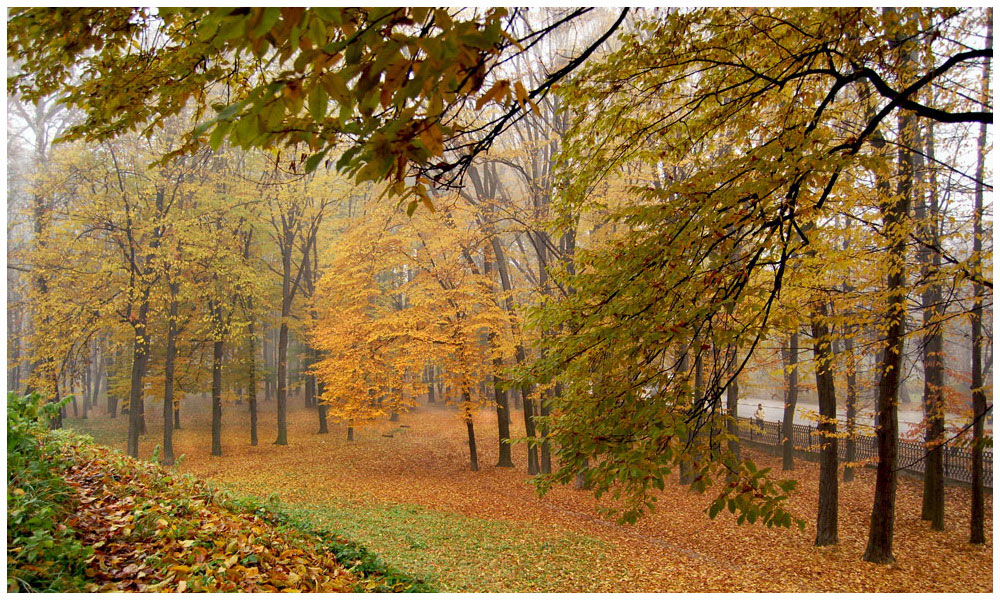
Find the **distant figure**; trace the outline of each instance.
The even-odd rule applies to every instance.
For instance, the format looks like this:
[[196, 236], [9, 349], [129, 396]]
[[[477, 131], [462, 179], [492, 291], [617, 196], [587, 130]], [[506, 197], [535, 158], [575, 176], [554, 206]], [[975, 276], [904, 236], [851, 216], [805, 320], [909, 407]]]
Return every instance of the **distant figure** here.
[[756, 418], [756, 423], [757, 427], [763, 430], [764, 422], [764, 412], [762, 404], [758, 404], [758, 407], [754, 414], [755, 420]]

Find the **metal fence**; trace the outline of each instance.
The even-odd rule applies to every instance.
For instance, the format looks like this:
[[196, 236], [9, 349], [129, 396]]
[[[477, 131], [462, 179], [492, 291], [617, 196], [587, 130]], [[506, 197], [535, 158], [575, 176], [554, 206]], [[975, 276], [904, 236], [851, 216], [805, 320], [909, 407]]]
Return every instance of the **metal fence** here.
[[[763, 421], [759, 427], [755, 419], [740, 417], [738, 429], [740, 438], [760, 444], [778, 447], [782, 444], [782, 422]], [[947, 444], [944, 448], [944, 473], [946, 478], [959, 482], [972, 483], [972, 461], [970, 448]], [[897, 445], [897, 467], [902, 470], [920, 474], [924, 473], [927, 448], [921, 443], [900, 440]], [[793, 424], [792, 429], [793, 446], [800, 452], [818, 456], [822, 437], [815, 427], [810, 425]], [[875, 436], [859, 434], [855, 436], [855, 462], [867, 462], [873, 464], [877, 461], [877, 445]], [[983, 450], [984, 466], [984, 486], [992, 489], [992, 448], [987, 448]], [[839, 439], [838, 452], [841, 460], [846, 460], [846, 444], [844, 439]]]

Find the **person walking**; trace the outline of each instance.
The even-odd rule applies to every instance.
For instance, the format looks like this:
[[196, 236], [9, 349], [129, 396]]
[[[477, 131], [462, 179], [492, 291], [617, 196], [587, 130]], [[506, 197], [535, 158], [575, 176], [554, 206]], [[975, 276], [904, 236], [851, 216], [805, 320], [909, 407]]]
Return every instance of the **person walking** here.
[[764, 416], [765, 416], [762, 404], [759, 403], [757, 409], [754, 414], [757, 426], [760, 430], [763, 435], [764, 420]]

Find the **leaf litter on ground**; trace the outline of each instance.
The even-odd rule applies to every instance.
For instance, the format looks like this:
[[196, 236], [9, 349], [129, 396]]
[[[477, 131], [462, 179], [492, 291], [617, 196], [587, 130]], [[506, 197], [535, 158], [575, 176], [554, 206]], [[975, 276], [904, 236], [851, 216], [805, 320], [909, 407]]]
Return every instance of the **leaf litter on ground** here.
[[[789, 500], [794, 513], [808, 522], [805, 530], [739, 525], [725, 513], [711, 520], [706, 513], [710, 499], [674, 482], [661, 493], [656, 512], [630, 527], [600, 517], [599, 502], [590, 493], [562, 485], [539, 499], [524, 470], [524, 446], [515, 446], [515, 469], [497, 468], [496, 411], [484, 410], [475, 416], [481, 471], [469, 472], [464, 426], [454, 413], [438, 405], [422, 406], [396, 423], [385, 421], [355, 431], [355, 442], [346, 442], [346, 427], [334, 424], [329, 434], [317, 435], [315, 409], [289, 410], [289, 446], [248, 445], [245, 406], [226, 407], [222, 458], [209, 456], [207, 418], [197, 417], [205, 408], [194, 402], [184, 404], [191, 424], [176, 432], [175, 449], [187, 455], [179, 468], [246, 494], [279, 495], [284, 506], [308, 513], [310, 519], [371, 548], [396, 567], [433, 580], [442, 591], [681, 592], [987, 592], [992, 591], [992, 496], [987, 495], [985, 546], [968, 545], [969, 489], [947, 486], [946, 532], [935, 532], [920, 518], [921, 484], [917, 479], [901, 477], [898, 484], [894, 566], [862, 562], [874, 485], [874, 472], [861, 468], [853, 482], [840, 485], [840, 544], [831, 548], [814, 547], [819, 466], [799, 459], [790, 477], [800, 482]], [[123, 444], [125, 423], [100, 418], [72, 422], [107, 443]], [[781, 471], [781, 459], [745, 446], [757, 465]], [[275, 432], [275, 416], [264, 403], [260, 418], [262, 441]], [[411, 426], [391, 439], [381, 436], [401, 423]], [[512, 438], [524, 435], [520, 419], [512, 418]], [[142, 454], [149, 457], [155, 442], [143, 441]], [[427, 532], [418, 537], [410, 521], [417, 520]], [[151, 421], [149, 439], [156, 440], [157, 424]]]
[[[369, 589], [394, 590], [376, 579], [367, 579], [339, 561], [330, 539], [280, 524], [281, 516], [260, 505], [254, 507], [230, 500], [230, 495], [203, 481], [123, 456], [105, 447], [90, 444], [77, 438], [63, 446], [72, 466], [63, 476], [77, 493], [75, 514], [66, 523], [94, 552], [86, 561], [87, 591], [190, 592], [351, 592]], [[336, 546], [350, 545], [344, 540], [334, 540]]]

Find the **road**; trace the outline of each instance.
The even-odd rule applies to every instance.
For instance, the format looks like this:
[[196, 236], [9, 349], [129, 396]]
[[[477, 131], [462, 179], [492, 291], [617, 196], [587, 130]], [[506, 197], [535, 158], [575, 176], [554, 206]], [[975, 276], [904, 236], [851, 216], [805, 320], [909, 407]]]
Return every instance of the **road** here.
[[[738, 408], [738, 415], [746, 417], [752, 417], [756, 411], [759, 403], [763, 406], [765, 421], [779, 421], [783, 420], [784, 405], [782, 400], [755, 398], [744, 398], [739, 401]], [[923, 418], [921, 410], [899, 410], [898, 415], [899, 425], [901, 434], [905, 436], [909, 431], [918, 429]], [[809, 418], [808, 412], [818, 413], [818, 405], [799, 401], [793, 423], [804, 425], [815, 425], [815, 421]], [[865, 407], [859, 413], [857, 421], [862, 431], [873, 426], [873, 408]], [[965, 426], [967, 422], [959, 415], [948, 413], [946, 417], [946, 426], [949, 431], [953, 431]], [[992, 435], [992, 414], [987, 416], [986, 433]], [[840, 422], [846, 424], [846, 416], [844, 410], [840, 408], [838, 415]]]

